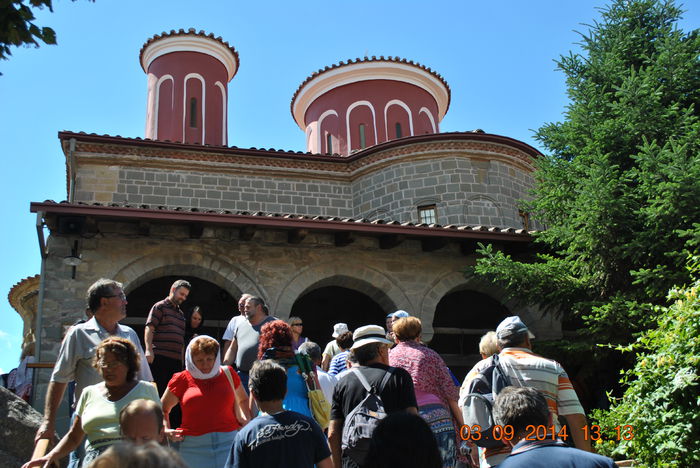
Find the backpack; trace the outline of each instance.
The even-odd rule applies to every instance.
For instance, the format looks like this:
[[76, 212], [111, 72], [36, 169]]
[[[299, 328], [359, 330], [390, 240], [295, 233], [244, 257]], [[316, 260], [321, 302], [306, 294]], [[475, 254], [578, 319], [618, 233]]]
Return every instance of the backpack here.
[[386, 412], [380, 396], [379, 396], [393, 373], [393, 368], [389, 367], [378, 388], [372, 387], [357, 368], [351, 368], [350, 371], [355, 374], [367, 392], [366, 396], [345, 418], [342, 435], [342, 454], [350, 458], [361, 466], [364, 464], [369, 448], [371, 436], [379, 422], [386, 417]]
[[[462, 411], [464, 422], [463, 431], [468, 427], [470, 431], [469, 439], [477, 446], [485, 448], [494, 448], [504, 446], [501, 440], [502, 435], [494, 435], [494, 422], [492, 413], [493, 403], [496, 396], [504, 388], [511, 385], [510, 379], [499, 365], [499, 357], [497, 353], [491, 357], [489, 365], [479, 372], [470, 383]], [[475, 430], [474, 426], [479, 426]]]

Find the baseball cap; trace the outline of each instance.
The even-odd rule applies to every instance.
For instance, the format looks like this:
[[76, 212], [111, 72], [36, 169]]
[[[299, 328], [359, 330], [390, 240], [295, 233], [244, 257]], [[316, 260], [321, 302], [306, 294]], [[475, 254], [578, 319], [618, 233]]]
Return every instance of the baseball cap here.
[[396, 319], [408, 317], [410, 316], [410, 314], [404, 310], [398, 310], [392, 314], [390, 315], [395, 319]]
[[381, 326], [375, 325], [367, 325], [358, 328], [354, 331], [353, 338], [354, 342], [351, 349], [356, 349], [360, 347], [374, 342], [386, 344], [394, 344], [387, 339], [385, 330]]
[[535, 336], [522, 321], [519, 316], [510, 316], [503, 320], [498, 326], [496, 330], [497, 338], [502, 339], [527, 332], [530, 339], [534, 339]]
[[333, 328], [333, 332], [332, 337], [335, 338], [344, 333], [349, 331], [348, 326], [346, 323], [336, 323]]

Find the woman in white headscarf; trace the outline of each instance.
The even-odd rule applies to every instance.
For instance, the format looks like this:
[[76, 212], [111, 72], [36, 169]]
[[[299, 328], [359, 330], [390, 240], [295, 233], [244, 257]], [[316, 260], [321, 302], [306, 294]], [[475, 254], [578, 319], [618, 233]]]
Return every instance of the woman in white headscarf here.
[[[218, 341], [208, 336], [202, 335], [194, 338], [188, 345], [185, 356], [186, 370], [173, 375], [162, 397], [162, 402], [166, 432], [171, 441], [180, 442], [179, 450], [182, 457], [190, 468], [224, 467], [237, 431], [251, 419], [248, 407], [248, 398], [236, 372], [227, 366], [220, 366]], [[179, 403], [182, 410], [182, 422], [180, 428], [170, 428], [169, 415], [172, 408]]]

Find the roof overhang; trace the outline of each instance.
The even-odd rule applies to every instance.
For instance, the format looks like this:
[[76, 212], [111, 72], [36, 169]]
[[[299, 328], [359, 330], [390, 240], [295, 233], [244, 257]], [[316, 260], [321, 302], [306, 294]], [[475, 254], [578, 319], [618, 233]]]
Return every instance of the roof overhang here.
[[378, 237], [394, 235], [409, 239], [443, 239], [447, 241], [479, 241], [525, 245], [534, 241], [530, 233], [521, 229], [488, 227], [482, 226], [448, 226], [378, 221], [371, 221], [364, 219], [340, 218], [321, 216], [307, 216], [288, 214], [234, 212], [224, 211], [203, 211], [179, 209], [164, 207], [153, 208], [147, 205], [141, 207], [127, 206], [112, 206], [48, 202], [31, 202], [30, 211], [44, 216], [51, 215], [83, 216], [103, 220], [130, 222], [147, 221], [165, 223], [179, 223], [191, 225], [230, 227], [249, 227], [295, 231], [301, 230], [331, 233], [351, 233]]

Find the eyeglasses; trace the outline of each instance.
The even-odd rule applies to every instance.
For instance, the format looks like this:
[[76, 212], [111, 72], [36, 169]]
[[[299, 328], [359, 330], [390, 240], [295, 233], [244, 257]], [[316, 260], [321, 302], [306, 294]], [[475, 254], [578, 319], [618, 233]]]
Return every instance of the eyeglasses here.
[[[99, 360], [98, 362], [97, 360], [97, 367], [100, 368], [107, 369], [111, 369], [124, 364], [120, 361], [115, 361], [107, 362], [103, 360]], [[112, 296], [115, 297], [117, 296]]]
[[296, 324], [292, 324], [292, 326], [303, 326], [303, 323], [294, 323]]

